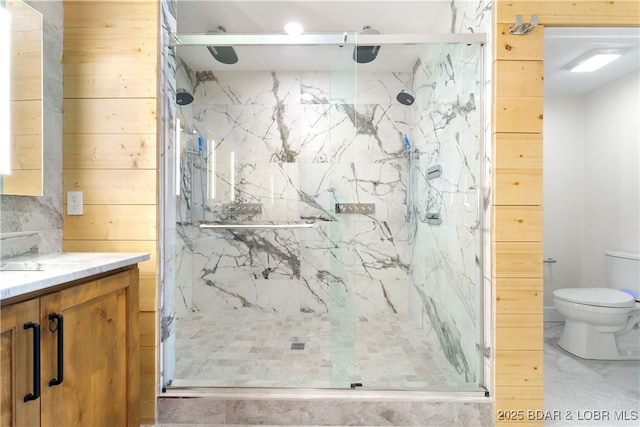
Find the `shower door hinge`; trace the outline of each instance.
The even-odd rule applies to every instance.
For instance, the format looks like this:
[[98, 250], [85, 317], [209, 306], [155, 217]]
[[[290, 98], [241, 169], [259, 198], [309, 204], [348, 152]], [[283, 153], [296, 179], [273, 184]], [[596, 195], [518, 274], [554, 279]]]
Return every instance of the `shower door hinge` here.
[[358, 382], [356, 383], [351, 383], [350, 386], [351, 389], [360, 388], [364, 385], [363, 384]]

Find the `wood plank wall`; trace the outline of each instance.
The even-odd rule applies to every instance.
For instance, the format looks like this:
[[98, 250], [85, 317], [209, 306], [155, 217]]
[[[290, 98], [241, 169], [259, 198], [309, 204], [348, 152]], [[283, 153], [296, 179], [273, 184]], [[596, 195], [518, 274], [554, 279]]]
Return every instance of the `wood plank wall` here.
[[[542, 159], [544, 26], [640, 26], [640, 2], [635, 0], [609, 1], [512, 1], [498, 0], [495, 4], [494, 52], [493, 77], [494, 84], [493, 131], [494, 198], [492, 240], [493, 252], [492, 280], [493, 286], [494, 355], [493, 388], [496, 405], [496, 426], [543, 425], [543, 421], [529, 416], [529, 411], [543, 410], [543, 302], [543, 252]], [[523, 22], [531, 22], [532, 15], [538, 15], [539, 26], [529, 35], [512, 35], [507, 29], [515, 23], [516, 15], [523, 15]]]
[[[64, 210], [63, 223], [63, 250], [79, 252], [149, 252], [152, 259], [140, 264], [140, 279], [141, 385], [140, 398], [142, 423], [154, 424], [159, 376], [158, 353], [158, 270], [158, 167], [159, 125], [157, 120], [159, 84], [159, 37], [160, 31], [159, 2], [146, 0], [126, 1], [86, 1], [64, 0], [64, 90], [63, 171]], [[84, 214], [80, 216], [66, 216], [66, 195], [67, 191], [83, 191]]]

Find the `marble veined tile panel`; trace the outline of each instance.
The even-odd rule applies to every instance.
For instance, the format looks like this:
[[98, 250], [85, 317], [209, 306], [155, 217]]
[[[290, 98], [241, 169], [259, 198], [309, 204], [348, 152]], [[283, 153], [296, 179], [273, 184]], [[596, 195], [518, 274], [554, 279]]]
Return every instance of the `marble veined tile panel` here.
[[205, 71], [197, 74], [194, 92], [194, 105], [214, 105], [239, 104], [243, 105], [256, 104], [264, 105], [295, 104], [300, 104], [300, 85], [298, 73], [286, 72], [270, 72], [266, 71], [248, 72], [219, 72]]

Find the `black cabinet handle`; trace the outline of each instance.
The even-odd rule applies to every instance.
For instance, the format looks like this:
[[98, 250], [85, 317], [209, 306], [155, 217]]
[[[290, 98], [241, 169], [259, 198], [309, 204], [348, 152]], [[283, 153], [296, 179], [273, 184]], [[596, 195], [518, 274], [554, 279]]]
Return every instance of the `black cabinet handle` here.
[[33, 328], [34, 332], [33, 339], [33, 393], [27, 394], [24, 398], [24, 402], [35, 400], [40, 397], [40, 325], [36, 323], [30, 322], [24, 323], [24, 329]]
[[63, 381], [63, 350], [63, 315], [56, 313], [51, 313], [48, 317], [50, 321], [56, 320], [57, 324], [56, 331], [57, 329], [57, 378], [54, 378], [49, 381], [49, 386], [53, 386], [61, 384]]

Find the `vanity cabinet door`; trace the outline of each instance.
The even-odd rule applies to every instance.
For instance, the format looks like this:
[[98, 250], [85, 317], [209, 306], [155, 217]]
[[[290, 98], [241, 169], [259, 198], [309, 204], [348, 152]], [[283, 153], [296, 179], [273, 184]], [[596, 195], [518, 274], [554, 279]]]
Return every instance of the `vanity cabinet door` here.
[[[43, 328], [42, 343], [48, 357], [43, 363], [42, 425], [67, 427], [72, 426], [139, 426], [138, 408], [139, 402], [138, 272], [136, 268], [63, 290], [41, 298], [41, 322], [52, 322], [51, 327]], [[60, 315], [63, 320], [63, 352], [58, 352], [59, 330], [54, 324], [59, 322]], [[62, 383], [49, 386], [50, 381], [60, 379], [58, 360], [62, 360]]]
[[34, 385], [40, 378], [34, 378], [34, 362], [38, 363], [34, 339], [39, 332], [35, 327], [39, 321], [39, 305], [37, 299], [5, 306], [0, 309], [0, 426], [40, 426], [40, 417], [41, 401], [35, 394]]

